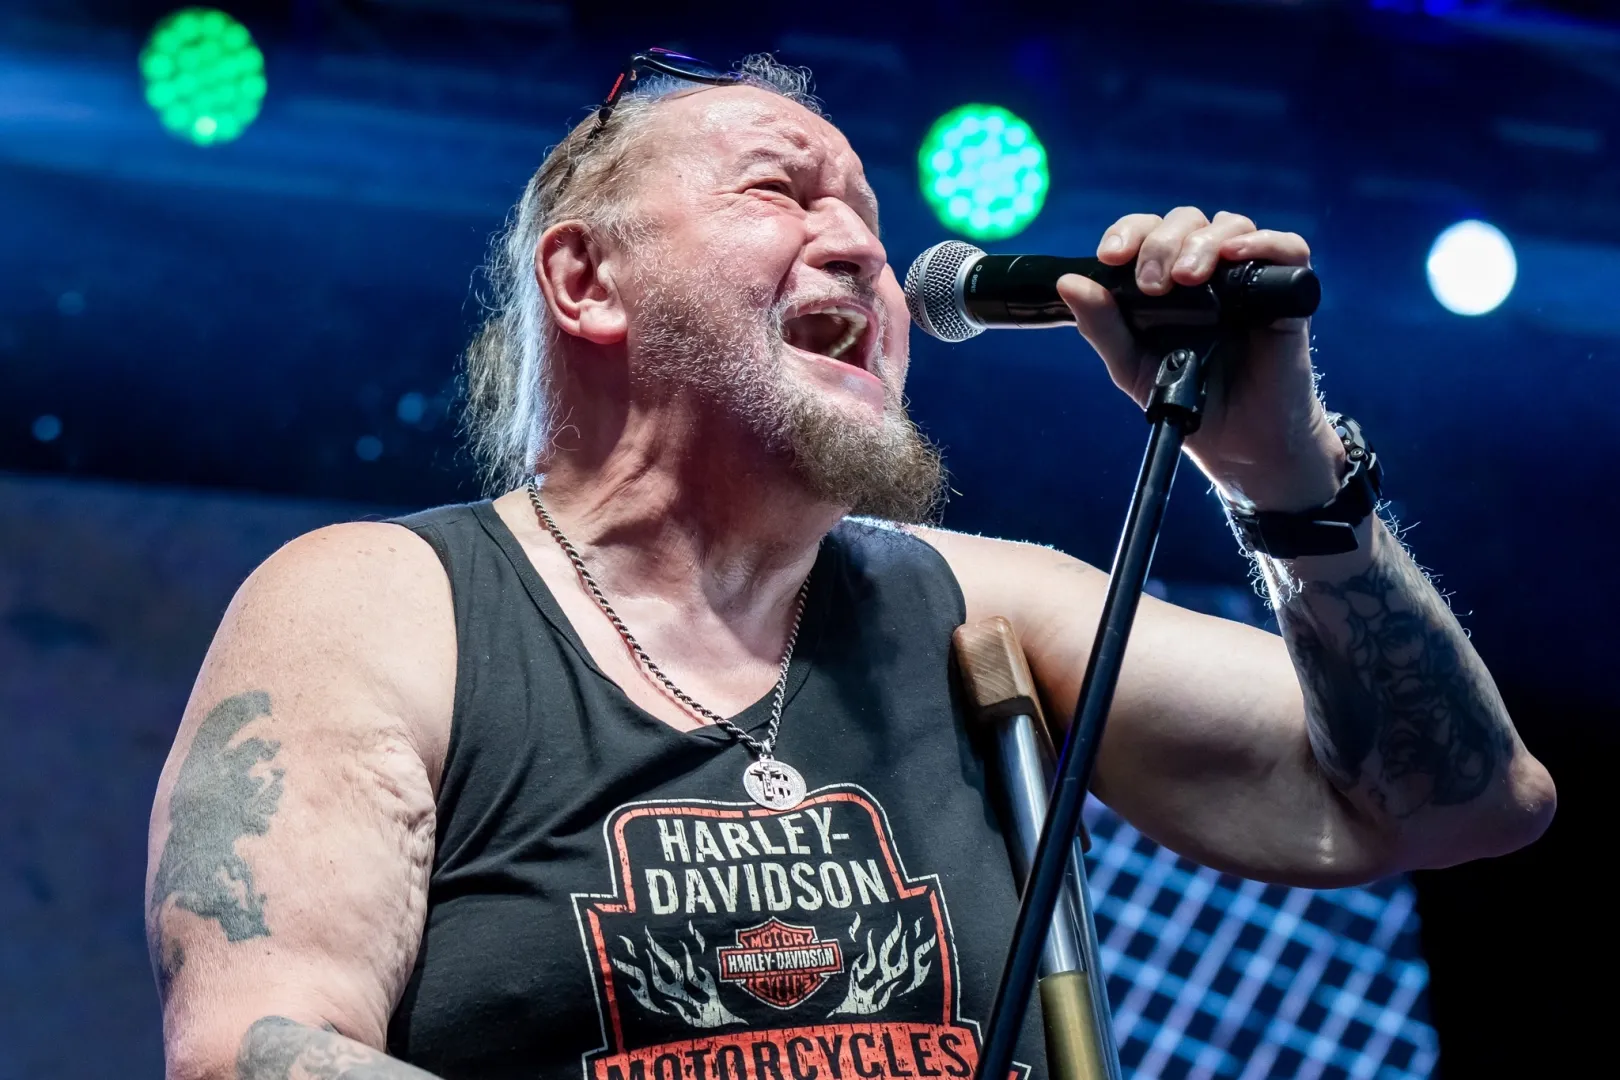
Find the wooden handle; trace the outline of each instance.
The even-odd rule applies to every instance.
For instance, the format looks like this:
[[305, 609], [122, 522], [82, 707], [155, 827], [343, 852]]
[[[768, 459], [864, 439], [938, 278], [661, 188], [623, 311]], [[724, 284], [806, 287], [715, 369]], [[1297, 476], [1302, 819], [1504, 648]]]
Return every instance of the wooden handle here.
[[[1031, 671], [1015, 630], [1005, 617], [993, 616], [974, 623], [960, 625], [953, 634], [953, 646], [967, 692], [975, 707], [977, 719], [982, 723], [993, 723], [1010, 716], [1027, 715], [1035, 720], [1035, 733], [1049, 762], [1056, 760], [1054, 735], [1045, 719]], [[1088, 831], [1082, 823], [1080, 834], [1083, 851], [1090, 851], [1092, 842]]]
[[994, 720], [1013, 715], [1025, 714], [1034, 717], [1044, 730], [1045, 724], [1033, 678], [1016, 633], [1011, 623], [1003, 616], [994, 616], [975, 623], [962, 625], [952, 634], [955, 653], [964, 677], [965, 687], [981, 719]]

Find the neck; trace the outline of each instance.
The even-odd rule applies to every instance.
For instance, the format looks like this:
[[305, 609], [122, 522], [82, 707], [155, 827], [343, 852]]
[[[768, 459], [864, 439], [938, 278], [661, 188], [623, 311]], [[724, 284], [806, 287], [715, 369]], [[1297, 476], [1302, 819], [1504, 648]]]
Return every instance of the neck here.
[[699, 603], [727, 618], [761, 617], [791, 604], [814, 562], [820, 541], [847, 510], [812, 497], [793, 473], [791, 463], [733, 420], [678, 397], [653, 403], [632, 402], [589, 414], [577, 403], [560, 411], [566, 428], [546, 463], [541, 498], [561, 529], [580, 551], [604, 589], [612, 596], [659, 596], [679, 606]]

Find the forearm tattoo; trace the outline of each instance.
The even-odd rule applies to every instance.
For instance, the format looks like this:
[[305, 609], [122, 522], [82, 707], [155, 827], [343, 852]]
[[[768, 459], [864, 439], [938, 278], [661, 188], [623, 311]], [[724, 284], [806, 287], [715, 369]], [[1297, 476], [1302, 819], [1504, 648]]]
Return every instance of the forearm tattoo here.
[[1404, 818], [1426, 807], [1464, 804], [1484, 793], [1514, 749], [1513, 731], [1493, 682], [1444, 601], [1399, 543], [1380, 526], [1374, 528], [1373, 562], [1366, 570], [1342, 582], [1281, 581], [1277, 564], [1262, 567], [1279, 598], [1278, 617], [1305, 691], [1310, 742], [1325, 773], [1348, 796], [1362, 795], [1381, 812]]
[[[256, 891], [252, 870], [236, 851], [236, 842], [245, 836], [266, 834], [282, 794], [283, 770], [273, 765], [281, 744], [254, 736], [231, 743], [246, 725], [270, 716], [270, 696], [259, 690], [229, 697], [213, 708], [199, 726], [169, 798], [170, 829], [155, 874], [147, 917], [148, 941], [162, 996], [167, 997], [169, 986], [185, 960], [180, 945], [164, 936], [162, 915], [168, 903], [217, 922], [230, 942], [271, 935], [264, 913], [265, 895]], [[262, 761], [269, 767], [254, 771]]]
[[328, 1029], [317, 1028], [277, 1016], [267, 1016], [255, 1022], [244, 1037], [237, 1059], [237, 1080], [434, 1080], [431, 1074], [390, 1057]]

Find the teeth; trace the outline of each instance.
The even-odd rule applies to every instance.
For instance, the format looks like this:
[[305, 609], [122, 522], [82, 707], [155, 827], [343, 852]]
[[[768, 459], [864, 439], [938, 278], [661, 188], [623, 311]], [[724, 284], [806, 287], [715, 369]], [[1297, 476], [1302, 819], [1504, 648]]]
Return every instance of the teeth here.
[[868, 323], [865, 315], [855, 310], [840, 308], [829, 308], [820, 313], [839, 316], [844, 320], [846, 327], [844, 335], [826, 350], [826, 355], [836, 359], [858, 342]]

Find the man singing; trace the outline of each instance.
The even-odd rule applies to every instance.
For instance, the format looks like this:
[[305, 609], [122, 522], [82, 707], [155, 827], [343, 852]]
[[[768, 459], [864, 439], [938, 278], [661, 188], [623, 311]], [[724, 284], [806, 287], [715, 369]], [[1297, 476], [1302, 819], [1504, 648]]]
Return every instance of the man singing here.
[[[155, 799], [147, 912], [171, 1078], [830, 1080], [970, 1075], [1017, 911], [1012, 872], [951, 675], [949, 636], [961, 622], [1002, 614], [1017, 628], [1052, 716], [1070, 715], [1107, 581], [1100, 571], [1046, 548], [931, 529], [942, 469], [903, 409], [909, 322], [858, 156], [807, 95], [804, 75], [757, 58], [730, 73], [659, 51], [635, 57], [605, 104], [552, 151], [529, 183], [500, 248], [498, 303], [467, 357], [472, 434], [506, 494], [389, 523], [340, 524], [294, 540], [242, 585], [206, 658]], [[1521, 744], [1488, 673], [1446, 605], [1375, 514], [1359, 429], [1324, 412], [1314, 392], [1307, 326], [1291, 322], [1253, 333], [1186, 449], [1219, 490], [1248, 537], [1281, 621], [1281, 637], [1144, 598], [1095, 774], [1095, 792], [1150, 836], [1206, 865], [1264, 880], [1330, 887], [1512, 851], [1539, 836], [1555, 810], [1553, 781]], [[1101, 238], [1100, 259], [1131, 263], [1148, 294], [1206, 281], [1220, 259], [1308, 263], [1304, 239], [1187, 207], [1120, 218]], [[1104, 289], [1069, 276], [1060, 291], [1118, 386], [1144, 404], [1154, 373]], [[1329, 554], [1311, 521], [1335, 514], [1354, 527], [1355, 550]], [[1038, 1019], [1029, 1020], [1016, 1057], [1031, 1076], [1046, 1075]]]

